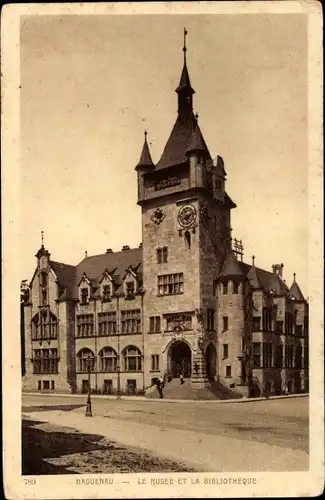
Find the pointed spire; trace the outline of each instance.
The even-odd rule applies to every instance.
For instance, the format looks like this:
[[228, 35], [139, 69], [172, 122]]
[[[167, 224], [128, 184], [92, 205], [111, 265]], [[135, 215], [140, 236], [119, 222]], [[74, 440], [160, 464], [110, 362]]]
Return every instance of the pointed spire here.
[[203, 151], [207, 151], [207, 148], [205, 143], [198, 125], [197, 121], [196, 119], [194, 126], [194, 130], [193, 130], [189, 145], [186, 151], [187, 156], [188, 155], [192, 152]]
[[178, 94], [178, 111], [179, 115], [185, 117], [192, 113], [193, 99], [193, 95], [195, 92], [191, 85], [187, 65], [186, 55], [187, 51], [186, 40], [187, 31], [184, 27], [184, 43], [183, 48], [184, 58], [183, 67], [181, 75], [179, 84], [175, 92]]
[[233, 251], [231, 249], [226, 255], [225, 259], [222, 266], [221, 270], [219, 274], [219, 278], [228, 278], [235, 277], [239, 278], [244, 277], [244, 275], [239, 263], [239, 262], [236, 258]]
[[136, 169], [144, 167], [154, 167], [154, 164], [152, 160], [147, 140], [147, 131], [145, 131], [144, 134], [144, 142], [139, 162], [136, 167]]
[[252, 258], [252, 266], [255, 267], [255, 255], [253, 255]]
[[289, 291], [290, 294], [295, 300], [300, 301], [304, 301], [305, 299], [297, 282], [296, 281], [296, 273], [294, 273], [294, 278], [293, 282]]
[[44, 248], [44, 232], [42, 229], [41, 234], [41, 247]]

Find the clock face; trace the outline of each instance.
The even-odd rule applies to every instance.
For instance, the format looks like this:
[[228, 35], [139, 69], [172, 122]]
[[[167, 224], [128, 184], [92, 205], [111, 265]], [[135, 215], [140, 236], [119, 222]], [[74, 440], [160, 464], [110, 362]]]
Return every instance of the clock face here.
[[181, 207], [178, 214], [178, 221], [180, 225], [184, 227], [188, 227], [192, 225], [195, 222], [196, 218], [196, 210], [194, 206], [189, 204], [188, 204]]

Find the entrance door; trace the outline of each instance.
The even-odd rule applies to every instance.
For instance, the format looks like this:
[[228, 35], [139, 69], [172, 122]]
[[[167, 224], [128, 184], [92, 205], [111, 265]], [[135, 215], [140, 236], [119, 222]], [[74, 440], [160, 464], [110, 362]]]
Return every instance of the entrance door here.
[[206, 359], [206, 368], [207, 376], [209, 380], [213, 380], [215, 379], [216, 371], [216, 350], [215, 346], [211, 343], [207, 346], [205, 357]]
[[82, 384], [81, 391], [83, 394], [88, 393], [89, 387], [89, 381], [87, 380], [82, 380]]
[[185, 342], [181, 341], [178, 341], [171, 345], [169, 352], [171, 372], [172, 377], [176, 378], [183, 374], [184, 378], [191, 378], [191, 350], [189, 346]]

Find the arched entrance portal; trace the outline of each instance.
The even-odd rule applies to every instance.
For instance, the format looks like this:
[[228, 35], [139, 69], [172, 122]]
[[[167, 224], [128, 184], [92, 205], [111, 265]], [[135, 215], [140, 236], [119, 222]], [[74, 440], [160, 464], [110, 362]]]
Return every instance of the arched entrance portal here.
[[205, 355], [207, 376], [209, 380], [214, 380], [216, 375], [216, 349], [214, 345], [215, 344], [210, 343], [207, 347]]
[[173, 378], [178, 377], [182, 373], [185, 379], [191, 377], [191, 350], [187, 343], [183, 341], [177, 341], [170, 346], [168, 353], [168, 358], [169, 371]]

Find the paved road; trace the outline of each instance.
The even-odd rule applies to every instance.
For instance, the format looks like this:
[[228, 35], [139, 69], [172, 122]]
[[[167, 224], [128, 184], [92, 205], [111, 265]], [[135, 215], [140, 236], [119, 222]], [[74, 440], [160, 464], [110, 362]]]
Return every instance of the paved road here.
[[[93, 398], [93, 415], [126, 422], [154, 425], [168, 429], [188, 431], [199, 431], [200, 433], [274, 445], [287, 449], [300, 450], [308, 453], [308, 413], [309, 397], [239, 403], [209, 404], [202, 402], [180, 403], [118, 400]], [[75, 413], [83, 414], [85, 410], [85, 397], [65, 396], [23, 395], [23, 411], [27, 412], [45, 410], [71, 410]]]

